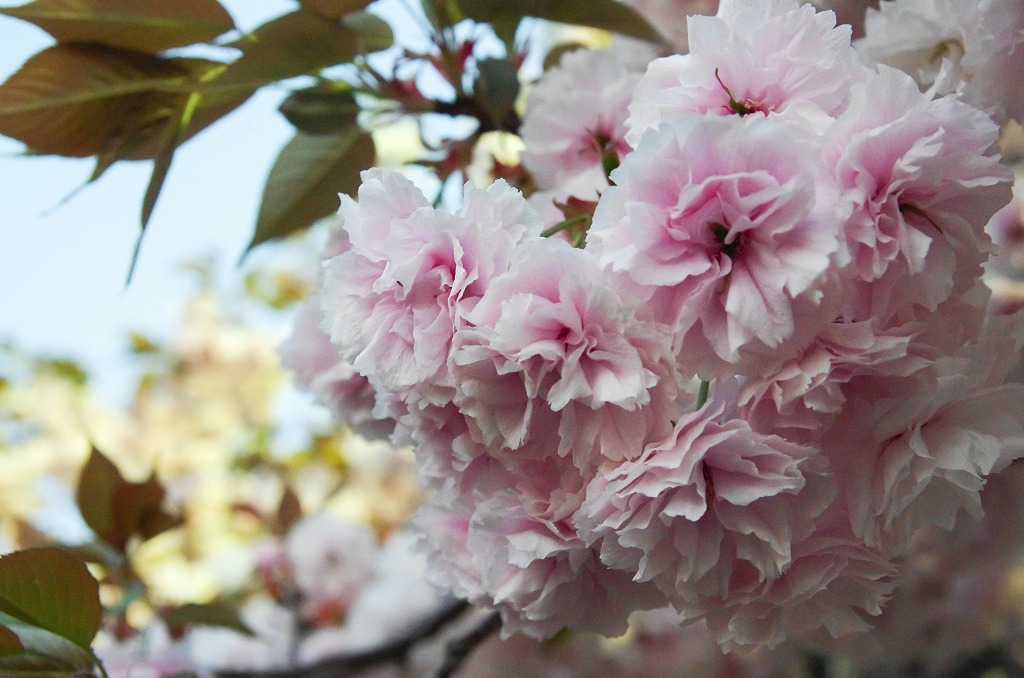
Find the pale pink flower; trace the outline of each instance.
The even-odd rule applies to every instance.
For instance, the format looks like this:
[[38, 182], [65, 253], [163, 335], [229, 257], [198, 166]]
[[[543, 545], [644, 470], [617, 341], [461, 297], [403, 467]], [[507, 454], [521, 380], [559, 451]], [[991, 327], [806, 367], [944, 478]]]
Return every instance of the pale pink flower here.
[[608, 568], [599, 559], [598, 552], [580, 539], [566, 517], [558, 519], [557, 515], [524, 502], [520, 492], [508, 490], [483, 499], [477, 506], [468, 535], [468, 546], [476, 556], [492, 604], [503, 614], [503, 635], [522, 633], [537, 638], [548, 638], [565, 628], [614, 636], [626, 632], [629, 612], [655, 606], [662, 600], [652, 586], [634, 583], [628, 574]]
[[845, 402], [842, 386], [856, 376], [904, 377], [925, 367], [930, 363], [925, 358], [909, 353], [911, 337], [881, 334], [873, 320], [858, 322], [834, 322], [828, 325], [801, 354], [772, 373], [747, 380], [743, 385], [739, 400], [743, 416], [755, 430], [785, 435], [789, 440], [810, 443], [821, 437]]
[[314, 514], [303, 518], [290, 529], [285, 539], [285, 546], [296, 586], [302, 598], [301, 613], [306, 620], [315, 624], [331, 624], [351, 605], [360, 590], [373, 576], [379, 549], [376, 539], [372, 532], [365, 526], [325, 514]]
[[600, 541], [602, 562], [630, 574], [636, 581], [653, 582], [676, 608], [683, 611], [711, 598], [729, 599], [745, 592], [735, 591], [736, 581], [743, 580], [749, 588], [778, 579], [794, 561], [793, 545], [812, 534], [816, 518], [831, 500], [831, 492], [824, 475], [824, 459], [812, 448], [795, 444], [778, 437], [754, 433], [743, 420], [718, 421], [721, 405], [681, 416], [672, 435], [661, 444], [649, 446], [640, 459], [603, 467], [588, 485], [586, 499], [573, 519], [584, 537]]
[[763, 371], [785, 357], [779, 346], [788, 341], [792, 352], [808, 342], [830, 318], [832, 270], [842, 255], [837, 237], [842, 218], [834, 191], [818, 161], [819, 149], [811, 138], [768, 118], [688, 117], [648, 134], [612, 175], [616, 185], [607, 190], [596, 211], [586, 245], [606, 268], [623, 272], [636, 283], [647, 288], [655, 313], [676, 326], [676, 356], [684, 367], [705, 378]]
[[998, 130], [985, 114], [950, 97], [933, 100], [920, 93], [913, 81], [899, 70], [883, 67], [868, 83], [852, 88], [850, 105], [830, 131], [826, 145], [826, 161], [834, 173], [844, 197], [855, 209], [845, 228], [856, 276], [865, 281], [876, 281], [895, 260], [903, 263], [893, 286], [905, 286], [908, 276], [923, 276], [917, 283], [923, 290], [951, 288], [950, 278], [971, 281], [988, 252], [988, 240], [983, 229], [993, 214], [1010, 200], [1009, 173], [993, 152]]
[[678, 386], [669, 359], [668, 335], [658, 325], [638, 318], [635, 309], [615, 289], [590, 255], [558, 241], [542, 240], [523, 247], [506, 275], [496, 278], [472, 312], [467, 314], [468, 326], [457, 334], [451, 362], [458, 392], [455, 401], [461, 411], [473, 421], [480, 440], [501, 457], [500, 447], [515, 450], [531, 442], [542, 457], [548, 454], [570, 455], [580, 468], [586, 468], [595, 453], [614, 460], [637, 455], [649, 439], [664, 431], [675, 411]]
[[840, 416], [820, 444], [827, 451], [846, 502], [853, 531], [869, 545], [879, 545], [893, 553], [900, 554], [916, 531], [929, 524], [949, 531], [961, 510], [977, 518], [981, 515], [980, 493], [988, 476], [1003, 469], [1013, 460], [1024, 455], [1024, 385], [1003, 383], [1007, 372], [1017, 363], [1021, 341], [1019, 318], [996, 318], [977, 343], [965, 345], [957, 355], [938, 359], [928, 371], [934, 380], [931, 390], [920, 392], [880, 392], [876, 381], [851, 382], [846, 388], [847, 401]]
[[516, 246], [528, 235], [537, 236], [541, 223], [520, 193], [501, 181], [483, 192], [467, 185], [463, 206], [455, 215], [420, 204], [408, 194], [416, 190], [408, 180], [383, 170], [366, 171], [358, 205], [344, 204], [342, 210], [345, 228], [350, 230], [353, 249], [329, 261], [321, 300], [332, 341], [339, 347], [341, 356], [378, 386], [409, 400], [422, 400], [440, 406], [451, 400], [452, 385], [447, 366], [452, 338], [465, 313], [484, 292], [491, 278], [505, 270]]
[[850, 44], [850, 27], [836, 26], [833, 12], [816, 13], [813, 7], [790, 0], [724, 0], [715, 17], [693, 16], [688, 19], [690, 52], [653, 61], [639, 84], [629, 110], [627, 140], [635, 146], [644, 132], [665, 123], [672, 123], [689, 113], [725, 116], [734, 114], [779, 117], [820, 132], [845, 104], [850, 85], [865, 76], [866, 69], [859, 61]]
[[684, 610], [684, 619], [698, 617], [704, 620], [722, 647], [726, 650], [752, 646], [774, 648], [793, 635], [815, 633], [833, 638], [871, 629], [869, 618], [879, 615], [896, 582], [896, 569], [890, 561], [854, 538], [822, 536], [812, 537], [794, 545], [791, 564], [779, 578], [769, 582], [757, 582], [750, 571], [739, 572], [733, 585], [740, 595], [704, 598], [690, 610]]
[[385, 441], [395, 429], [395, 420], [380, 415], [375, 409], [378, 394], [366, 377], [358, 373], [352, 365], [339, 357], [338, 348], [331, 343], [329, 335], [320, 327], [322, 313], [319, 293], [314, 293], [300, 308], [290, 335], [278, 348], [282, 366], [292, 371], [298, 385], [311, 392], [315, 400], [329, 410], [335, 422], [350, 426], [356, 432], [370, 439]]
[[993, 110], [1000, 122], [1010, 118], [1020, 119], [1024, 111], [1024, 98], [1020, 92], [1024, 70], [1024, 6], [1017, 0], [896, 0], [881, 3], [879, 9], [868, 10], [865, 37], [857, 42], [858, 51], [874, 61], [896, 67], [907, 73], [931, 93], [942, 95], [956, 92], [966, 101], [980, 108]]
[[525, 147], [521, 157], [524, 166], [540, 189], [561, 189], [570, 194], [591, 199], [608, 185], [603, 164], [605, 156], [617, 160], [631, 149], [624, 139], [627, 108], [640, 73], [621, 61], [613, 52], [581, 49], [563, 55], [558, 66], [547, 71], [529, 95], [526, 114], [520, 131]]

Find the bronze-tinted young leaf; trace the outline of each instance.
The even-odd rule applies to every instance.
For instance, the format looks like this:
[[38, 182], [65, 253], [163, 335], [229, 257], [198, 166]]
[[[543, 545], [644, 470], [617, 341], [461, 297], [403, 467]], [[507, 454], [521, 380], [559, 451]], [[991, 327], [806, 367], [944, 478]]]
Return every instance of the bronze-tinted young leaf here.
[[21, 652], [24, 648], [18, 636], [6, 626], [0, 624], [0, 656], [15, 654]]
[[360, 109], [351, 91], [323, 88], [310, 88], [295, 91], [282, 102], [279, 109], [286, 119], [301, 132], [312, 134], [328, 134], [350, 129]]
[[588, 0], [585, 11], [581, 11], [579, 3], [575, 0], [458, 0], [460, 6], [468, 17], [478, 22], [514, 28], [523, 17], [530, 17], [597, 28], [653, 42], [660, 42], [661, 38], [657, 31], [631, 7], [615, 0]]
[[389, 24], [379, 17], [368, 12], [359, 11], [351, 13], [343, 17], [342, 23], [356, 35], [358, 53], [365, 54], [388, 49], [394, 44], [394, 34]]
[[187, 604], [164, 611], [160, 614], [169, 628], [174, 630], [193, 625], [201, 625], [228, 628], [250, 636], [254, 635], [252, 631], [240, 617], [237, 608], [225, 601], [217, 600], [209, 603], [201, 604]]
[[81, 561], [59, 548], [45, 547], [13, 552], [0, 558], [0, 611], [27, 624], [33, 625], [62, 637], [87, 650], [102, 622], [102, 610], [99, 598], [99, 585]]
[[136, 136], [179, 104], [183, 93], [174, 90], [188, 85], [191, 76], [183, 67], [169, 60], [141, 53], [93, 45], [55, 45], [33, 56], [0, 87], [0, 133], [19, 140], [38, 153], [83, 157], [104, 152], [114, 140]]
[[115, 465], [97, 449], [93, 448], [80, 477], [76, 499], [84, 520], [104, 541], [123, 552], [132, 536], [137, 536], [147, 539], [178, 524], [177, 520], [164, 512], [161, 506], [165, 496], [165, 491], [154, 476], [141, 483], [133, 483], [125, 480]]
[[374, 0], [299, 0], [302, 7], [322, 15], [328, 18], [336, 19], [348, 14], [363, 9]]
[[324, 68], [351, 61], [357, 50], [356, 37], [351, 30], [314, 12], [299, 10], [279, 17], [259, 27], [245, 39], [232, 45], [242, 50], [243, 54], [208, 85], [212, 89], [235, 88], [253, 88], [292, 77], [316, 73]]
[[305, 135], [300, 133], [283, 148], [271, 170], [265, 186], [255, 231], [249, 249], [263, 242], [283, 237], [309, 227], [317, 220], [336, 212], [339, 206], [338, 193], [355, 193], [360, 183], [359, 172], [374, 165], [375, 151], [372, 138], [354, 125], [348, 131], [333, 135]]
[[230, 16], [216, 0], [175, 0], [171, 2], [156, 0], [37, 0], [17, 7], [0, 8], [0, 13], [28, 21], [45, 30], [60, 42], [96, 43], [126, 49], [152, 52], [208, 41], [234, 28], [234, 24]]
[[118, 489], [127, 484], [116, 466], [94, 446], [80, 476], [76, 496], [77, 505], [86, 524], [98, 535], [109, 543], [116, 546], [121, 537], [118, 528], [114, 500]]
[[282, 536], [286, 535], [293, 525], [297, 522], [302, 519], [303, 515], [302, 507], [297, 495], [291, 488], [286, 488], [279, 503], [275, 523], [275, 531], [278, 535]]

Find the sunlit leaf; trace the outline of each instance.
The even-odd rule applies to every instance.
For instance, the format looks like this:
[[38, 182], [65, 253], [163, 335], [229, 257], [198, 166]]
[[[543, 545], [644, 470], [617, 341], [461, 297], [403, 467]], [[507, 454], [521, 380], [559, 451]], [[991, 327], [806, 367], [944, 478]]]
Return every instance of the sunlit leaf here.
[[300, 10], [279, 17], [259, 27], [244, 40], [232, 45], [242, 50], [242, 55], [208, 86], [215, 89], [257, 87], [296, 76], [313, 74], [327, 67], [351, 61], [357, 50], [356, 36], [351, 30], [314, 12]]
[[363, 9], [374, 0], [299, 0], [302, 7], [322, 15], [329, 18], [339, 18], [345, 15]]
[[254, 635], [252, 631], [241, 618], [236, 607], [224, 601], [214, 601], [206, 604], [187, 604], [164, 611], [161, 614], [166, 624], [173, 630], [195, 625], [199, 625], [228, 628], [250, 636]]
[[99, 585], [82, 562], [60, 548], [45, 547], [14, 552], [0, 558], [0, 611], [27, 624], [33, 625], [67, 639], [79, 647], [87, 649], [101, 625], [102, 613], [99, 597]]
[[293, 92], [280, 105], [279, 110], [290, 123], [299, 131], [311, 134], [323, 134], [334, 133], [351, 128], [354, 119], [360, 110], [351, 91], [323, 88], [310, 88]]
[[348, 14], [342, 19], [342, 23], [355, 34], [357, 42], [357, 51], [364, 54], [389, 49], [394, 43], [394, 34], [389, 24], [379, 17], [368, 12], [359, 11]]
[[500, 37], [508, 40], [507, 28], [514, 30], [522, 18], [530, 17], [606, 30], [653, 42], [661, 41], [660, 35], [640, 14], [626, 4], [612, 0], [588, 0], [585, 10], [581, 9], [580, 3], [575, 0], [457, 0], [466, 16], [478, 22], [493, 24]]
[[176, 0], [172, 2], [153, 0], [36, 0], [23, 6], [0, 8], [0, 13], [28, 21], [47, 31], [61, 43], [95, 43], [132, 50], [155, 52], [174, 47], [206, 42], [234, 28], [234, 24], [230, 16], [216, 0]]
[[90, 45], [55, 45], [33, 56], [0, 87], [0, 133], [18, 139], [36, 152], [76, 157], [83, 157], [104, 152], [113, 140], [133, 136], [179, 104], [182, 94], [172, 90], [186, 86], [191, 81], [189, 73], [181, 66], [169, 60], [141, 53]]
[[249, 247], [305, 229], [319, 219], [335, 213], [339, 206], [338, 193], [355, 193], [358, 188], [360, 171], [373, 165], [375, 153], [371, 137], [353, 124], [348, 131], [333, 135], [297, 135], [282, 150], [272, 168], [265, 186], [255, 232]]

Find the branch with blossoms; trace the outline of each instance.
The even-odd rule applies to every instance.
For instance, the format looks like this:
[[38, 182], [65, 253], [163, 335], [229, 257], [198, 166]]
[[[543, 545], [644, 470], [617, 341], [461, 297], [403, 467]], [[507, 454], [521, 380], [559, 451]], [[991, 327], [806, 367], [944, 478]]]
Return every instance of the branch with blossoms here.
[[[736, 654], [799, 646], [823, 674], [831, 652], [935, 594], [935, 579], [969, 571], [968, 588], [994, 574], [955, 560], [950, 543], [1018, 545], [1021, 536], [998, 533], [993, 517], [1012, 502], [1024, 449], [1024, 385], [1019, 381], [1024, 315], [985, 285], [993, 238], [1011, 199], [1013, 174], [997, 150], [1012, 120], [1021, 118], [1020, 89], [995, 85], [1022, 71], [1024, 8], [1005, 0], [940, 13], [933, 2], [899, 0], [867, 13], [856, 34], [832, 13], [790, 0], [723, 0], [714, 14], [686, 20], [684, 52], [665, 56], [652, 44], [617, 41], [608, 49], [567, 51], [520, 97], [526, 44], [514, 40], [522, 18], [571, 19], [566, 3], [461, 1], [423, 5], [431, 49], [375, 65], [370, 48], [344, 61], [345, 74], [334, 81], [320, 71], [327, 63], [300, 61], [318, 82], [289, 96], [281, 109], [300, 131], [272, 171], [253, 245], [335, 211], [335, 191], [346, 191], [315, 273], [317, 280], [281, 353], [283, 361], [338, 421], [366, 438], [412, 449], [425, 498], [412, 521], [431, 581], [460, 600], [371, 650], [311, 661], [290, 654], [265, 676], [321, 675], [404, 660], [469, 605], [484, 609], [477, 623], [449, 643], [437, 675], [452, 674], [491, 634], [547, 642], [565, 633], [619, 636], [644, 623], [668, 625], [677, 635], [700, 629], [717, 649]], [[239, 57], [172, 85], [188, 99], [156, 161], [146, 209], [206, 97], [285, 72], [269, 45], [297, 55], [296, 39], [340, 46], [338, 28], [380, 38], [379, 23], [312, 0], [290, 16], [256, 30], [256, 48], [239, 41]], [[293, 626], [338, 621], [352, 607], [363, 557], [377, 546], [365, 529], [328, 531], [312, 520], [287, 531], [286, 551], [316, 546], [315, 568], [290, 552], [264, 569], [286, 582], [270, 607]], [[441, 180], [441, 193], [428, 195], [403, 172], [370, 165], [368, 128], [402, 118], [416, 119], [429, 154], [414, 160]], [[441, 199], [445, 183], [472, 175], [472, 157], [492, 130], [518, 135], [519, 157], [491, 163], [486, 182], [466, 182], [460, 199]], [[653, 30], [621, 3], [594, 3], [591, 23], [643, 38]], [[474, 118], [474, 131], [427, 142], [428, 115]], [[330, 595], [316, 596], [323, 564], [346, 561]], [[423, 93], [416, 77], [430, 69], [450, 87], [443, 98]], [[950, 644], [988, 667], [1006, 658], [960, 640]], [[921, 44], [901, 45], [902, 25], [940, 26]], [[488, 55], [477, 32], [486, 25], [506, 48], [503, 56]], [[123, 138], [106, 136], [98, 167], [119, 157]], [[1015, 562], [1003, 549], [994, 561], [1004, 591]], [[936, 628], [960, 628], [948, 607]], [[918, 657], [910, 650], [895, 666], [913, 666]], [[944, 667], [972, 664], [944, 654]]]
[[[980, 272], [991, 250], [985, 224], [1010, 200], [1011, 173], [996, 153], [1000, 125], [960, 88], [951, 94], [920, 88], [914, 74], [867, 62], [833, 14], [785, 0], [762, 3], [733, 0], [688, 21], [689, 53], [659, 58], [642, 51], [572, 51], [531, 90], [521, 128], [523, 165], [537, 190], [528, 198], [501, 180], [485, 188], [467, 185], [457, 211], [438, 210], [407, 178], [382, 168], [364, 172], [357, 199], [343, 196], [332, 244], [323, 255], [322, 283], [292, 341], [312, 330], [332, 365], [346, 365], [371, 394], [362, 407], [334, 407], [387, 423], [393, 441], [414, 447], [421, 479], [431, 493], [415, 521], [431, 553], [431, 573], [458, 596], [500, 613], [503, 637], [519, 633], [545, 640], [565, 629], [617, 636], [633, 612], [670, 606], [681, 624], [704, 623], [725, 650], [768, 646], [824, 630], [834, 638], [868, 629], [898, 585], [898, 568], [919, 535], [981, 514], [981, 488], [1024, 454], [1024, 386], [1008, 381], [1024, 340], [1021, 316], [990, 312]], [[300, 353], [288, 353], [291, 366], [316, 378]], [[1002, 9], [1019, 27], [1021, 10]]]

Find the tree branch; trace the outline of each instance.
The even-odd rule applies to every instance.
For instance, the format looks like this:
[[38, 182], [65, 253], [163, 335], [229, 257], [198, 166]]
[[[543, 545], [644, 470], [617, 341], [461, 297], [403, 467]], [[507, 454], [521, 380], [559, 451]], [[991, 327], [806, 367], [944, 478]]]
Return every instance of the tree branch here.
[[417, 644], [434, 635], [458, 617], [471, 606], [465, 601], [449, 598], [440, 605], [438, 609], [405, 632], [391, 640], [368, 650], [327, 658], [309, 666], [265, 671], [237, 670], [217, 672], [218, 678], [333, 678], [355, 674], [375, 665], [403, 662], [411, 651]]
[[443, 663], [434, 672], [430, 674], [430, 678], [450, 678], [472, 652], [478, 646], [501, 627], [501, 620], [498, 611], [492, 611], [481, 619], [465, 633], [447, 643]]

